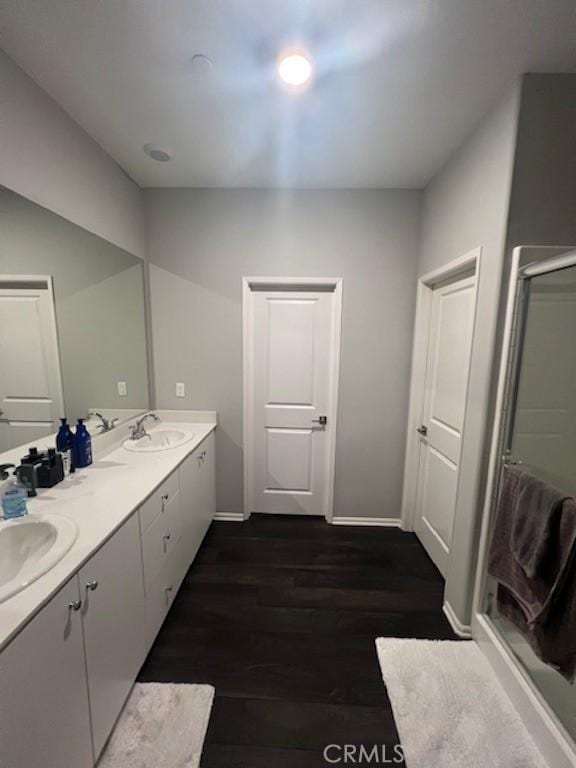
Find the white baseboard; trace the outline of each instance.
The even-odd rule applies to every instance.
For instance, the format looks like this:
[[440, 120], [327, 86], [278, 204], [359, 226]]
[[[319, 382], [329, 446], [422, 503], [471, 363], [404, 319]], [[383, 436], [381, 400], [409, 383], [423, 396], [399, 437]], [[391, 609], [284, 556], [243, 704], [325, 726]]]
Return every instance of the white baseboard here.
[[366, 526], [396, 527], [400, 527], [401, 523], [401, 518], [382, 518], [360, 517], [333, 517], [332, 522], [333, 525], [343, 525]]
[[468, 639], [472, 638], [472, 631], [470, 625], [466, 625], [461, 623], [452, 608], [448, 602], [444, 602], [443, 607], [443, 611], [455, 633], [461, 638]]
[[244, 522], [244, 517], [242, 513], [231, 513], [223, 512], [219, 513], [217, 512], [214, 517], [214, 521], [237, 522]]

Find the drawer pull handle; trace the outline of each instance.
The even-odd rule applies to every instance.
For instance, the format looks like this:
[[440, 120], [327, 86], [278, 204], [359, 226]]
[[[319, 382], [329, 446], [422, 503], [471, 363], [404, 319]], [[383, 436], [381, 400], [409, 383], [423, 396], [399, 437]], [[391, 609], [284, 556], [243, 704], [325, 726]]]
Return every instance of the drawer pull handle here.
[[76, 612], [80, 610], [82, 606], [82, 600], [76, 600], [71, 602], [70, 602], [68, 607], [70, 611], [72, 611]]
[[94, 591], [98, 588], [99, 584], [97, 580], [92, 580], [86, 584], [86, 590]]

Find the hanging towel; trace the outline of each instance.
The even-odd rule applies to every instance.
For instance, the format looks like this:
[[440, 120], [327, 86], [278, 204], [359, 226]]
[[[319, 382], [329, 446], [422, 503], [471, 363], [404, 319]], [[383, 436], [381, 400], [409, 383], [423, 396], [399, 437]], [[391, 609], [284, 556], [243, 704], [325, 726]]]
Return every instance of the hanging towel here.
[[534, 579], [546, 566], [547, 559], [555, 554], [555, 543], [551, 534], [562, 511], [562, 505], [570, 496], [526, 473], [519, 472], [517, 504], [513, 512], [512, 543], [514, 557], [529, 579]]
[[499, 611], [516, 625], [539, 658], [559, 671], [568, 679], [572, 680], [576, 673], [576, 501], [557, 491], [517, 466], [505, 468], [489, 556], [488, 572], [499, 582], [497, 594]]

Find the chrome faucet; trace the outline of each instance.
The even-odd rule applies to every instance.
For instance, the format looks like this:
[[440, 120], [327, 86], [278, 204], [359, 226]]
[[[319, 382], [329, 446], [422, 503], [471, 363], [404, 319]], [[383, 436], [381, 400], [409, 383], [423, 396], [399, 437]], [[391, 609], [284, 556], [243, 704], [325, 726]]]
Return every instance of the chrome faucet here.
[[147, 419], [151, 419], [156, 422], [160, 421], [159, 417], [153, 413], [147, 413], [141, 417], [136, 421], [134, 425], [129, 425], [130, 433], [129, 440], [138, 440], [144, 437], [151, 437], [146, 431], [144, 427], [144, 423]]
[[90, 411], [88, 416], [94, 416], [100, 418], [101, 424], [97, 425], [101, 432], [101, 433], [105, 433], [113, 429], [119, 418], [108, 419], [98, 412]]

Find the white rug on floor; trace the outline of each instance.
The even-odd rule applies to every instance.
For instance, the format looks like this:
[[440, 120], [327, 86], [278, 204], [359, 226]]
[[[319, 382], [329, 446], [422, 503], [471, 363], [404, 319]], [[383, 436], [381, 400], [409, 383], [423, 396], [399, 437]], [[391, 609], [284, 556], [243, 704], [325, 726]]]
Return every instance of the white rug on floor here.
[[546, 768], [546, 764], [500, 684], [488, 661], [474, 642], [432, 641], [407, 639], [379, 638], [376, 642], [378, 656], [408, 768]]
[[98, 768], [195, 768], [199, 766], [202, 749], [214, 696], [214, 688], [208, 685], [170, 684], [147, 683], [135, 685], [98, 764]]

